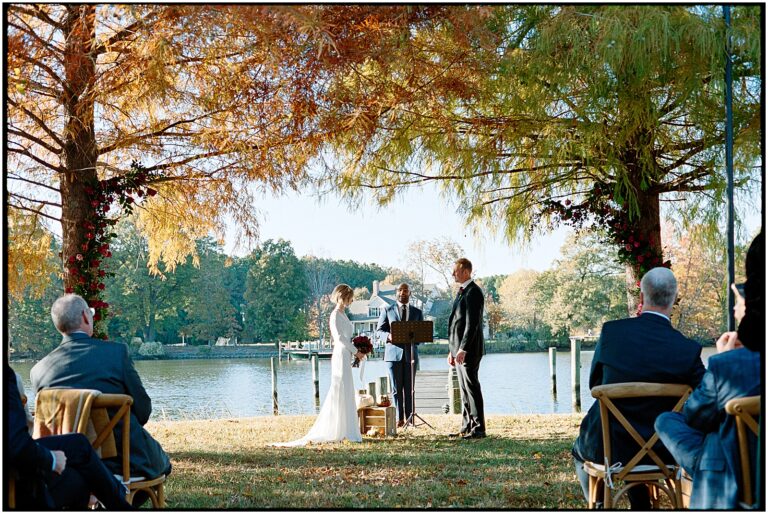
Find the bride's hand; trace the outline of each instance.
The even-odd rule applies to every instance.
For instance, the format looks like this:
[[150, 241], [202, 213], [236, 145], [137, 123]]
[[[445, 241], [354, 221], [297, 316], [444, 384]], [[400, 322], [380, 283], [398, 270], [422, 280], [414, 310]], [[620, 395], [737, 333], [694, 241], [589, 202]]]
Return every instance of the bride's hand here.
[[363, 353], [358, 351], [355, 355], [356, 358], [361, 361], [365, 358], [366, 354]]

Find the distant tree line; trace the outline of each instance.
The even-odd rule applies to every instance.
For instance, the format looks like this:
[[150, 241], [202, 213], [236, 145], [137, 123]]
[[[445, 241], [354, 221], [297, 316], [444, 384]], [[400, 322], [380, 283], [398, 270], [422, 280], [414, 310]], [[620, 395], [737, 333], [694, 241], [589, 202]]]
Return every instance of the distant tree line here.
[[[114, 227], [118, 235], [109, 264], [110, 276], [105, 277], [106, 291], [105, 299], [114, 308], [108, 322], [108, 332], [111, 339], [129, 342], [134, 337], [167, 344], [185, 341], [189, 344], [213, 344], [218, 337], [235, 337], [242, 342], [270, 342], [280, 340], [300, 340], [319, 336], [317, 327], [325, 327], [329, 310], [328, 295], [337, 283], [344, 282], [355, 288], [369, 287], [374, 280], [382, 280], [394, 271], [377, 265], [312, 257], [297, 258], [290, 242], [282, 240], [267, 240], [247, 256], [235, 257], [225, 255], [221, 246], [211, 238], [197, 239], [196, 254], [173, 268], [159, 266], [159, 273], [153, 274], [148, 267], [148, 243], [131, 222], [125, 221]], [[50, 321], [50, 305], [62, 291], [61, 279], [52, 272], [43, 291], [29, 290], [20, 298], [9, 298], [9, 327], [11, 346], [21, 353], [43, 354], [54, 348], [61, 339]], [[54, 240], [50, 247], [52, 257], [60, 250]]]
[[[148, 265], [148, 243], [129, 220], [115, 226], [117, 236], [108, 274], [106, 299], [114, 308], [108, 322], [109, 338], [129, 342], [134, 338], [165, 343], [214, 344], [218, 337], [236, 338], [241, 342], [268, 342], [327, 338], [327, 318], [333, 307], [328, 296], [335, 285], [343, 281], [355, 289], [357, 299], [369, 299], [373, 280], [394, 284], [405, 281], [420, 293], [428, 288], [433, 300], [447, 307], [436, 313], [435, 324], [437, 337], [444, 337], [453, 292], [448, 283], [432, 286], [423, 284], [423, 267], [443, 266], [464, 251], [451, 241], [417, 242], [413, 246], [431, 247], [436, 261], [423, 252], [405, 271], [376, 265], [306, 256], [299, 258], [288, 240], [267, 240], [245, 257], [226, 256], [220, 244], [210, 238], [196, 240], [196, 254], [173, 268], [161, 266], [155, 274]], [[601, 242], [600, 234], [585, 232], [573, 236], [563, 245], [560, 256], [547, 271], [519, 270], [511, 274], [477, 277], [486, 294], [486, 322], [492, 339], [527, 346], [567, 343], [569, 334], [598, 334], [603, 321], [625, 317], [624, 267], [614, 259], [611, 248]], [[673, 323], [687, 335], [707, 344], [725, 329], [727, 303], [722, 235], [697, 226], [665, 242], [679, 282], [679, 301], [673, 313]], [[52, 272], [45, 288], [28, 289], [23, 296], [10, 295], [8, 325], [11, 347], [24, 354], [41, 355], [53, 349], [61, 339], [50, 321], [50, 305], [61, 292], [61, 278]], [[737, 246], [737, 281], [743, 274], [744, 246]], [[50, 259], [54, 261], [58, 242], [51, 240]], [[446, 253], [434, 251], [442, 243]]]

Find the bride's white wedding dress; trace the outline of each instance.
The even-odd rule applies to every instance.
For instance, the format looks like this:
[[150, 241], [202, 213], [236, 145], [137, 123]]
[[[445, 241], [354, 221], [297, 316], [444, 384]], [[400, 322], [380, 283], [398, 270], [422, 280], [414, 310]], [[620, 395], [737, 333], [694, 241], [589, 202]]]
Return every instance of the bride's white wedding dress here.
[[357, 350], [352, 343], [353, 327], [346, 315], [338, 309], [334, 309], [330, 316], [329, 322], [333, 345], [333, 352], [331, 360], [331, 381], [329, 389], [315, 423], [306, 435], [300, 439], [285, 443], [276, 443], [272, 446], [288, 447], [303, 446], [310, 443], [317, 443], [341, 441], [346, 439], [352, 442], [362, 442], [362, 437], [359, 429], [357, 411], [355, 401], [355, 390], [351, 364], [353, 357]]

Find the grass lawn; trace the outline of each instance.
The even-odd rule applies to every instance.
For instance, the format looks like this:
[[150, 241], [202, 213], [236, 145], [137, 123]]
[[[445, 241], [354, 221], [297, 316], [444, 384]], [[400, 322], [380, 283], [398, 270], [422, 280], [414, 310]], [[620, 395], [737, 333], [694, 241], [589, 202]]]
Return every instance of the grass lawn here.
[[364, 438], [363, 444], [339, 443], [297, 448], [271, 448], [267, 443], [293, 440], [304, 435], [314, 421], [314, 416], [285, 416], [222, 420], [151, 422], [146, 426], [169, 453], [173, 463], [173, 471], [166, 485], [168, 507], [185, 509], [274, 508], [373, 509], [377, 508], [574, 509], [586, 507], [573, 471], [570, 448], [577, 433], [581, 415], [544, 415], [488, 416], [488, 438], [473, 441], [451, 440], [444, 435], [457, 429], [460, 423], [459, 415], [424, 415], [436, 430], [421, 426], [386, 439]]

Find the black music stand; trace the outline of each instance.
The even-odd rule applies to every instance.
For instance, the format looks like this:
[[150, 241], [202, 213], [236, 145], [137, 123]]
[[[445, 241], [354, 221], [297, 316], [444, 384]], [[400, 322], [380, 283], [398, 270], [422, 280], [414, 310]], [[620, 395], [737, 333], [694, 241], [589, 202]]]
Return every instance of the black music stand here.
[[[413, 345], [424, 342], [433, 342], [433, 321], [393, 321], [390, 326], [392, 340], [392, 344]], [[412, 413], [405, 421], [403, 429], [405, 430], [410, 425], [414, 427], [425, 424], [434, 430], [432, 426], [416, 413], [415, 390], [415, 348], [411, 346], [411, 353], [410, 367], [411, 379]], [[416, 419], [422, 421], [417, 426]]]

